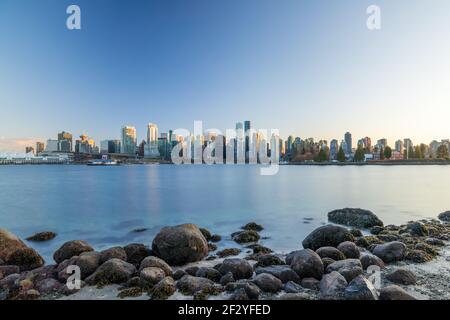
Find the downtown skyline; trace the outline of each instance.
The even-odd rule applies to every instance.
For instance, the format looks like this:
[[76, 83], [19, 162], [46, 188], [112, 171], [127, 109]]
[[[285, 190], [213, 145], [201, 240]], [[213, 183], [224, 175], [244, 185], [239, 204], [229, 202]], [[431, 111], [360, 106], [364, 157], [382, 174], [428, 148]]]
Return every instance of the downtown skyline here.
[[174, 127], [191, 128], [194, 120], [202, 120], [207, 127], [223, 129], [234, 127], [235, 119], [251, 119], [258, 127], [279, 129], [284, 140], [289, 135], [331, 140], [350, 130], [356, 138], [368, 136], [388, 139], [391, 143], [406, 136], [419, 143], [447, 139], [450, 98], [450, 44], [444, 40], [450, 25], [446, 14], [450, 8], [448, 1], [437, 0], [431, 8], [426, 1], [376, 1], [382, 11], [382, 30], [371, 31], [366, 28], [366, 11], [369, 1], [351, 1], [341, 4], [331, 2], [326, 6], [310, 2], [285, 0], [283, 7], [267, 0], [257, 1], [212, 3], [208, 1], [159, 1], [139, 2], [131, 6], [119, 3], [107, 6], [91, 1], [76, 1], [83, 13], [83, 29], [78, 31], [65, 30], [66, 4], [55, 1], [4, 1], [0, 6], [0, 35], [4, 40], [0, 45], [0, 151], [19, 151], [36, 141], [44, 141], [56, 131], [66, 130], [75, 134], [85, 133], [99, 141], [117, 136], [117, 129], [125, 123], [132, 124], [138, 129], [138, 141], [145, 138], [144, 128], [149, 120], [159, 123], [160, 132]]

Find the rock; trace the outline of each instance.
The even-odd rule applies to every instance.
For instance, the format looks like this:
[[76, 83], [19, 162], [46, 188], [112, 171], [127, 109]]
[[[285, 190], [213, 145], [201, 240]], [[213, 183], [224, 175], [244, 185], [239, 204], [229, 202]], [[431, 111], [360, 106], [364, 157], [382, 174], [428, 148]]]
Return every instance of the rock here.
[[208, 229], [204, 228], [199, 228], [200, 231], [206, 240], [209, 241], [212, 239], [212, 235], [210, 231]]
[[[122, 299], [132, 297], [137, 297], [142, 296], [143, 292], [143, 290], [141, 287], [135, 286], [137, 287], [133, 287], [127, 288], [119, 292], [120, 293], [116, 296]], [[134, 232], [139, 232], [135, 230], [134, 230]]]
[[187, 268], [186, 267], [185, 272], [188, 274], [192, 276], [196, 276], [196, 274], [199, 268], [198, 266], [192, 266]]
[[150, 256], [143, 259], [140, 265], [139, 271], [140, 270], [141, 270], [148, 267], [155, 267], [159, 268], [163, 270], [166, 276], [172, 276], [173, 273], [172, 269], [166, 262], [159, 258], [154, 256]]
[[380, 300], [416, 300], [416, 299], [399, 286], [395, 285], [392, 285], [385, 287], [380, 290]]
[[407, 225], [406, 230], [413, 236], [420, 236], [418, 237], [427, 236], [428, 234], [428, 230], [424, 224], [420, 222], [412, 222]]
[[358, 237], [362, 237], [363, 235], [363, 233], [358, 229], [350, 229], [350, 233], [356, 238]]
[[295, 281], [293, 282], [299, 283], [300, 282], [300, 278], [295, 271], [290, 268], [289, 266], [285, 265], [273, 265], [275, 266], [260, 267], [256, 268], [255, 273], [256, 271], [256, 275], [265, 273], [270, 274], [281, 280], [282, 283], [286, 283], [290, 281]]
[[345, 278], [339, 273], [335, 271], [324, 275], [321, 280], [319, 285], [321, 296], [324, 298], [337, 298], [342, 296], [347, 286], [347, 282]]
[[92, 251], [94, 250], [89, 244], [84, 241], [80, 240], [72, 240], [74, 241], [69, 241], [65, 243], [54, 253], [53, 257], [56, 263], [60, 263], [67, 259], [69, 259], [75, 256], [79, 256], [81, 253], [86, 252]]
[[409, 250], [406, 255], [405, 259], [411, 261], [415, 263], [425, 263], [433, 260], [433, 256], [426, 252], [421, 250]]
[[41, 294], [47, 294], [58, 293], [62, 291], [65, 285], [61, 283], [57, 280], [52, 278], [47, 278], [49, 279], [44, 279], [40, 281], [36, 282], [35, 287]]
[[369, 228], [375, 226], [383, 226], [383, 222], [372, 212], [367, 210], [350, 208], [345, 208], [343, 209], [335, 210], [328, 213], [328, 217], [329, 221], [334, 223], [356, 227], [361, 228]]
[[347, 241], [338, 245], [337, 249], [343, 253], [347, 259], [359, 259], [360, 255], [360, 252], [358, 248], [355, 244], [354, 242]]
[[180, 291], [182, 294], [187, 295], [192, 295], [196, 292], [201, 291], [207, 288], [213, 287], [214, 283], [214, 282], [206, 278], [196, 277], [188, 275], [184, 275], [177, 283], [176, 286]]
[[295, 251], [290, 253], [286, 258], [286, 263], [290, 265], [293, 270], [297, 273], [300, 278], [312, 277], [317, 279], [321, 279], [324, 271], [324, 267], [322, 261], [317, 253], [309, 249], [305, 249], [303, 250]]
[[102, 285], [111, 284], [119, 284], [127, 282], [136, 273], [136, 269], [134, 265], [126, 262], [117, 258], [113, 258], [103, 264], [96, 270], [94, 274], [90, 276], [86, 279], [86, 283], [91, 284], [98, 284]]
[[304, 291], [304, 290], [301, 285], [293, 281], [288, 281], [284, 286], [284, 291], [287, 293], [299, 293]]
[[173, 273], [173, 277], [175, 280], [179, 280], [180, 279], [185, 275], [187, 275], [187, 272], [183, 271], [185, 270], [179, 269], [177, 270]]
[[218, 271], [223, 275], [228, 274], [226, 273], [231, 272], [233, 275], [234, 279], [238, 280], [241, 279], [247, 279], [252, 277], [253, 273], [253, 269], [251, 265], [245, 260], [243, 259], [233, 258], [231, 259], [225, 259], [221, 265], [219, 266]]
[[312, 232], [303, 240], [302, 244], [305, 249], [309, 249], [316, 250], [322, 247], [328, 247], [326, 246], [337, 247], [341, 243], [345, 241], [353, 241], [355, 240], [352, 234], [345, 228], [340, 226], [330, 225], [327, 225], [319, 227]]
[[444, 212], [438, 215], [438, 218], [442, 221], [446, 222], [450, 222], [450, 211], [445, 211], [447, 212]]
[[320, 282], [320, 281], [314, 278], [312, 278], [308, 277], [310, 278], [305, 278], [301, 280], [301, 283], [300, 283], [302, 287], [312, 290], [319, 290]]
[[254, 283], [250, 281], [246, 280], [240, 280], [234, 283], [228, 283], [226, 286], [226, 290], [229, 291], [235, 291], [238, 289], [244, 289], [245, 292], [249, 299], [253, 300], [257, 300], [259, 297], [261, 293], [261, 289]]
[[386, 275], [386, 278], [390, 281], [397, 284], [410, 285], [411, 285], [415, 284], [417, 280], [415, 274], [411, 271], [404, 269], [397, 269], [392, 272]]
[[208, 243], [203, 235], [196, 225], [192, 224], [185, 224], [172, 227], [165, 227], [159, 232], [153, 241], [152, 245], [152, 249], [155, 255], [161, 258], [169, 264], [172, 265], [182, 265], [191, 262], [199, 261], [208, 255]]
[[373, 250], [373, 254], [377, 256], [383, 260], [383, 262], [388, 263], [398, 261], [400, 261], [404, 259], [406, 255], [406, 245], [401, 242], [395, 241], [393, 242], [386, 243], [384, 244], [376, 245], [374, 249]]
[[255, 242], [259, 241], [260, 237], [258, 233], [256, 231], [250, 230], [245, 230], [243, 231], [239, 231], [232, 234], [231, 236], [234, 241], [240, 244]]
[[209, 252], [216, 251], [217, 249], [217, 245], [213, 243], [208, 243], [208, 250]]
[[213, 236], [212, 234], [210, 241], [213, 242], [217, 242], [221, 241], [222, 237], [220, 235], [216, 234], [214, 234]]
[[40, 232], [30, 237], [26, 238], [26, 240], [36, 242], [41, 242], [50, 240], [56, 237], [57, 234], [53, 232]]
[[14, 252], [19, 249], [24, 249], [28, 247], [15, 235], [8, 231], [4, 229], [0, 229], [0, 259], [1, 259], [5, 262], [7, 261], [9, 256]]
[[124, 248], [127, 258], [127, 262], [132, 264], [136, 266], [136, 267], [139, 266], [142, 261], [145, 257], [150, 256], [152, 255], [152, 251], [146, 246], [143, 244], [137, 243], [133, 243], [125, 246]]
[[336, 261], [332, 259], [327, 257], [325, 257], [321, 259], [324, 266], [324, 270], [326, 270], [327, 267], [331, 264], [335, 262]]
[[4, 260], [0, 258], [0, 266], [1, 266], [6, 264]]
[[251, 223], [248, 223], [242, 227], [241, 228], [241, 229], [246, 230], [250, 230], [258, 232], [262, 231], [264, 229], [263, 226], [258, 224], [254, 222], [249, 222]]
[[385, 229], [384, 227], [380, 226], [374, 226], [369, 229], [369, 230], [373, 235], [377, 235], [384, 231]]
[[100, 253], [100, 257], [101, 263], [103, 263], [111, 259], [116, 258], [125, 261], [127, 261], [127, 255], [125, 249], [121, 247], [117, 246], [118, 247], [114, 247], [101, 251]]
[[10, 275], [9, 275], [0, 280], [0, 288], [7, 289], [11, 290], [12, 291], [18, 290], [18, 281], [20, 277], [20, 274], [12, 274]]
[[378, 233], [377, 238], [380, 240], [384, 242], [390, 242], [397, 241], [401, 240], [401, 236], [399, 234], [391, 232], [383, 232], [379, 234]]
[[124, 288], [128, 288], [139, 287], [141, 286], [141, 281], [139, 276], [134, 276], [128, 280], [123, 286]]
[[253, 244], [246, 247], [252, 249], [254, 254], [269, 254], [273, 252], [274, 251], [266, 247], [259, 244]]
[[275, 293], [281, 290], [283, 286], [281, 280], [271, 274], [267, 273], [259, 273], [261, 274], [257, 274], [253, 281], [262, 291], [266, 292]]
[[351, 281], [345, 290], [344, 295], [345, 299], [352, 300], [378, 300], [378, 293], [376, 289], [373, 284], [361, 275], [359, 275]]
[[225, 286], [229, 283], [235, 282], [235, 280], [232, 273], [230, 272], [228, 272], [228, 273], [221, 277], [220, 282], [221, 285]]
[[20, 269], [18, 266], [14, 265], [0, 265], [0, 279], [1, 279], [8, 276], [12, 274], [18, 274], [20, 273]]
[[140, 272], [140, 279], [143, 286], [147, 288], [151, 288], [165, 278], [166, 274], [165, 273], [161, 268], [155, 267], [144, 267]]
[[337, 261], [327, 267], [326, 272], [329, 273], [335, 271], [341, 274], [347, 281], [348, 282], [352, 281], [352, 280], [363, 273], [362, 265], [359, 259], [347, 259], [343, 260]]
[[220, 272], [217, 270], [213, 268], [205, 267], [200, 267], [197, 271], [196, 273], [196, 277], [199, 277], [206, 278], [215, 282], [219, 282], [222, 276]]
[[425, 241], [427, 244], [435, 246], [445, 246], [445, 242], [442, 240], [435, 238], [427, 238]]
[[21, 271], [27, 271], [38, 268], [44, 265], [44, 260], [34, 249], [30, 248], [19, 248], [13, 252], [8, 256], [6, 260], [7, 264], [11, 265], [15, 265], [19, 267]]
[[170, 277], [166, 277], [163, 279], [154, 286], [152, 294], [152, 299], [155, 300], [165, 300], [175, 293], [176, 289], [176, 287], [174, 279]]
[[330, 258], [336, 261], [340, 260], [344, 260], [346, 258], [344, 254], [341, 251], [334, 247], [322, 247], [318, 249], [317, 248], [316, 253], [322, 258]]
[[235, 256], [240, 254], [241, 250], [237, 248], [229, 248], [219, 251], [216, 253], [218, 257], [222, 258], [230, 256]]
[[286, 263], [279, 257], [275, 255], [271, 254], [265, 254], [257, 257], [257, 262], [255, 266], [256, 267], [263, 267], [275, 265], [285, 265]]
[[311, 300], [311, 297], [306, 293], [287, 293], [282, 295], [276, 300], [284, 300], [286, 301], [291, 300]]
[[363, 269], [363, 270], [367, 270], [368, 267], [373, 266], [377, 266], [381, 269], [383, 269], [385, 266], [384, 262], [378, 257], [372, 254], [368, 253], [365, 253], [361, 255], [360, 259]]
[[73, 257], [73, 262], [71, 263], [80, 267], [81, 275], [81, 279], [83, 280], [94, 273], [100, 265], [101, 263], [101, 257], [100, 253], [96, 252], [85, 252], [80, 255], [81, 256], [75, 257]]
[[414, 248], [416, 250], [420, 250], [425, 252], [433, 256], [435, 256], [438, 254], [437, 250], [430, 245], [429, 245], [425, 243], [420, 242], [416, 244]]
[[375, 245], [385, 243], [376, 236], [366, 236], [358, 238], [355, 242], [357, 244], [355, 245], [365, 248], [369, 248]]

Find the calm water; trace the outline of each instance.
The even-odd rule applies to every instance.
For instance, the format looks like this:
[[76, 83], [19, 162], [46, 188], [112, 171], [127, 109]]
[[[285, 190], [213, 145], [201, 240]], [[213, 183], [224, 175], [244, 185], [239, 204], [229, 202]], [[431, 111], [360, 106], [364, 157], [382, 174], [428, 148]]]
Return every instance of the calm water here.
[[[414, 219], [436, 217], [438, 213], [450, 209], [450, 200], [448, 196], [449, 166], [376, 166], [352, 167], [282, 166], [276, 176], [260, 176], [258, 166], [184, 166], [162, 165], [106, 167], [68, 166], [0, 166], [0, 227], [8, 229], [24, 239], [36, 232], [51, 230], [59, 234], [53, 241], [33, 245], [50, 263], [53, 251], [67, 240], [80, 239], [86, 240], [98, 249], [135, 242], [142, 242], [150, 245], [153, 237], [162, 226], [193, 222], [223, 236], [225, 240], [220, 243], [221, 247], [233, 245], [229, 235], [246, 222], [255, 221], [263, 224], [266, 228], [262, 235], [272, 237], [261, 242], [275, 249], [284, 252], [301, 248], [301, 242], [309, 232], [327, 221], [327, 212], [342, 207], [360, 207], [372, 210], [386, 223], [401, 223]], [[147, 232], [139, 233], [131, 232], [137, 228], [148, 228]], [[306, 224], [304, 218], [313, 218]]]

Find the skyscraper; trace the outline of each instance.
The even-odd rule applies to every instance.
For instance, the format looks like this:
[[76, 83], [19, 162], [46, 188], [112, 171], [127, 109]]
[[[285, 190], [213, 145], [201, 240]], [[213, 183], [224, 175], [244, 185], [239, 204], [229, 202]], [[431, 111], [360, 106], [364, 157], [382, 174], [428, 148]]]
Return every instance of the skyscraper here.
[[247, 120], [248, 121], [244, 121], [244, 125], [245, 143], [245, 158], [246, 162], [249, 162], [250, 141], [250, 136], [251, 122]]
[[395, 150], [398, 152], [403, 153], [403, 141], [401, 140], [397, 140], [395, 143]]
[[72, 152], [73, 141], [73, 137], [72, 134], [64, 131], [60, 132], [62, 133], [58, 133], [58, 151], [65, 152]]
[[156, 158], [160, 157], [160, 153], [158, 149], [158, 128], [156, 124], [150, 123], [149, 123], [147, 127], [147, 140], [145, 145], [143, 146], [144, 150], [144, 157], [149, 158]]
[[36, 155], [38, 155], [44, 151], [44, 143], [40, 142], [36, 142]]
[[339, 149], [339, 145], [337, 140], [336, 139], [332, 139], [330, 143], [330, 159], [332, 160], [336, 160], [337, 158], [337, 154]]
[[351, 154], [352, 152], [352, 136], [350, 132], [346, 132], [345, 135], [344, 139], [346, 143], [347, 147], [347, 150], [343, 150], [347, 153], [345, 154]]
[[131, 126], [123, 126], [122, 128], [121, 145], [121, 153], [133, 155], [136, 153], [137, 138], [136, 131], [135, 127]]

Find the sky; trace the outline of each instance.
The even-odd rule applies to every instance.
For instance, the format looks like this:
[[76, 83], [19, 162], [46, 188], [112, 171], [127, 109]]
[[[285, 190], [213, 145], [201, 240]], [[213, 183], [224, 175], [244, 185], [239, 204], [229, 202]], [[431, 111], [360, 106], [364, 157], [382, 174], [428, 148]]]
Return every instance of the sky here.
[[[449, 138], [450, 94], [450, 2], [446, 0], [340, 0], [150, 0], [146, 1], [78, 0], [0, 0], [0, 151], [23, 151], [25, 146], [39, 140], [56, 139], [58, 132], [65, 130], [77, 136], [84, 132], [98, 141], [105, 139], [119, 139], [122, 125], [132, 125], [137, 128], [139, 141], [145, 137], [147, 123], [157, 123], [160, 132], [181, 128], [193, 130], [194, 120], [202, 120], [204, 128], [233, 129], [237, 121], [251, 120], [254, 128], [279, 129], [283, 138], [292, 135], [306, 138], [342, 140], [346, 131], [352, 132], [354, 141], [369, 135], [375, 143], [378, 138], [387, 138], [390, 145], [400, 138], [410, 137], [416, 143]], [[81, 30], [66, 29], [67, 8], [71, 3], [81, 7]], [[381, 10], [381, 30], [369, 30], [366, 25], [368, 5], [377, 4]]]

